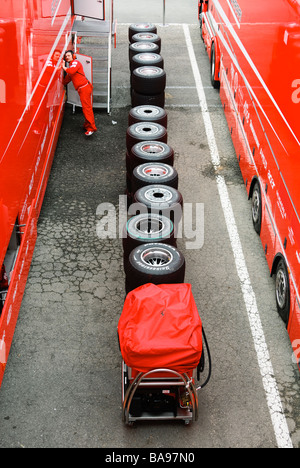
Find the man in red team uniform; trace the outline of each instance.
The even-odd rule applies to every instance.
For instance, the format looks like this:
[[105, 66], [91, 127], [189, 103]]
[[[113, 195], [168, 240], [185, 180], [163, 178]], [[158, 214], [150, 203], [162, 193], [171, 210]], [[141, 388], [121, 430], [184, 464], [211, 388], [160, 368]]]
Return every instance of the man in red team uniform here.
[[96, 128], [92, 102], [93, 88], [91, 84], [85, 76], [82, 64], [74, 57], [74, 52], [70, 50], [65, 53], [65, 60], [69, 65], [69, 69], [63, 64], [63, 68], [67, 74], [63, 81], [63, 84], [66, 85], [72, 81], [72, 82], [80, 97], [81, 102], [83, 111], [85, 118], [85, 122], [84, 127], [86, 131], [85, 134], [86, 136], [90, 136], [97, 131], [97, 126]]

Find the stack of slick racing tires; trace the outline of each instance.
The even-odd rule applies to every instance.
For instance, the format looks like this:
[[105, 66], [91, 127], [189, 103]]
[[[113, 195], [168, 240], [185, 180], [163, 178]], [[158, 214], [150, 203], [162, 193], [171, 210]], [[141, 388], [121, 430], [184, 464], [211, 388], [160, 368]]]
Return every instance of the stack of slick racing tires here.
[[[178, 190], [178, 174], [174, 166], [174, 150], [168, 144], [168, 116], [163, 106], [151, 103], [143, 97], [152, 95], [146, 93], [154, 92], [164, 94], [166, 80], [163, 68], [148, 64], [153, 60], [163, 65], [162, 59], [157, 53], [138, 53], [134, 55], [134, 44], [152, 44], [162, 46], [155, 26], [149, 23], [133, 24], [129, 29], [130, 50], [132, 77], [132, 95], [139, 95], [138, 104], [130, 110], [128, 118], [128, 128], [126, 134], [126, 163], [127, 185], [126, 190], [129, 206], [127, 222], [123, 229], [123, 255], [124, 269], [126, 278], [125, 283], [126, 294], [140, 286], [150, 283], [155, 284], [169, 284], [184, 283], [185, 277], [185, 258], [177, 248], [177, 239], [178, 225], [181, 220], [183, 201], [182, 195]], [[161, 70], [157, 75], [164, 76], [163, 82], [159, 86], [156, 74], [157, 67]], [[139, 65], [148, 61], [147, 65]], [[155, 41], [150, 43], [150, 37]], [[141, 56], [149, 54], [148, 58]], [[148, 43], [142, 40], [148, 39]], [[135, 98], [131, 101], [137, 102]]]
[[164, 61], [161, 55], [161, 39], [157, 34], [157, 30], [156, 26], [149, 23], [132, 24], [129, 29], [129, 55], [131, 78], [131, 91], [132, 107], [136, 107], [144, 104], [153, 105], [164, 108], [165, 102], [166, 74], [164, 70]]

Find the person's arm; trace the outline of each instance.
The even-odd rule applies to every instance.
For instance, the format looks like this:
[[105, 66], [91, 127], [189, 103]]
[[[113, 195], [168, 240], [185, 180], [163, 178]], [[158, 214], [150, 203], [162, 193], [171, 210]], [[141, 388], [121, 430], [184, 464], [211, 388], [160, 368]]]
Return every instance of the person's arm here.
[[73, 75], [77, 73], [80, 67], [80, 62], [76, 61], [73, 61], [70, 67], [68, 68], [64, 65], [63, 64], [63, 68], [68, 75]]
[[63, 78], [62, 82], [64, 86], [65, 86], [72, 81], [70, 76], [68, 74]]

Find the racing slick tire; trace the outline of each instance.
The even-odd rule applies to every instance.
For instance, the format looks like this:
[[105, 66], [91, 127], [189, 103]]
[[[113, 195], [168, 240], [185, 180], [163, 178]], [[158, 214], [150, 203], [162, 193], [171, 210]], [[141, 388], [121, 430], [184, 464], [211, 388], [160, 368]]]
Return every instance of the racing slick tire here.
[[172, 187], [163, 185], [153, 185], [149, 186], [145, 186], [139, 189], [134, 195], [133, 202], [145, 206], [150, 214], [158, 214], [170, 218], [174, 225], [175, 229], [175, 233], [177, 233], [177, 227], [182, 218], [183, 202], [182, 194], [176, 189]]
[[159, 55], [161, 51], [161, 38], [157, 34], [148, 32], [141, 32], [132, 36], [131, 40], [132, 42], [132, 44], [138, 42], [146, 42], [153, 43], [157, 45], [159, 49], [159, 53], [158, 51]]
[[132, 88], [131, 97], [132, 107], [136, 107], [142, 105], [150, 105], [157, 106], [163, 108], [165, 107], [165, 92], [155, 95], [147, 95], [138, 93], [133, 89]]
[[178, 173], [175, 168], [169, 165], [161, 163], [146, 163], [136, 167], [133, 171], [131, 180], [132, 190], [133, 195], [142, 187], [152, 185], [165, 185], [174, 188], [178, 190]]
[[129, 155], [130, 159], [131, 172], [138, 166], [145, 163], [150, 162], [158, 162], [174, 166], [174, 150], [167, 144], [163, 142], [157, 141], [144, 141], [136, 144], [132, 147]]
[[149, 23], [145, 22], [147, 23], [135, 23], [130, 25], [128, 31], [128, 38], [130, 43], [132, 43], [132, 38], [135, 34], [147, 32], [155, 34], [157, 34], [157, 28], [153, 23]]
[[151, 283], [156, 285], [163, 284], [171, 284], [184, 283], [185, 277], [185, 269], [186, 267], [184, 255], [176, 248], [167, 244], [161, 243], [149, 243], [137, 247], [130, 253], [127, 264], [125, 266], [125, 272], [126, 278], [125, 282], [126, 294], [135, 289], [145, 284]]
[[130, 254], [133, 249], [143, 244], [150, 243], [164, 243], [177, 247], [174, 229], [174, 225], [170, 219], [164, 216], [146, 213], [146, 212], [141, 214], [131, 217], [124, 227], [123, 232], [123, 245], [124, 269]]
[[135, 42], [137, 43], [132, 43], [129, 47], [129, 55], [130, 69], [131, 67], [131, 63], [133, 58], [136, 54], [143, 53], [155, 53], [159, 55], [160, 51], [160, 47], [157, 44], [149, 42]]
[[168, 134], [166, 128], [161, 125], [157, 123], [147, 122], [139, 122], [132, 125], [127, 129], [126, 136], [126, 144], [128, 153], [130, 154], [131, 148], [136, 144], [142, 141], [161, 141], [166, 144], [168, 139]]
[[153, 106], [141, 105], [131, 109], [128, 116], [128, 125], [130, 126], [135, 123], [142, 122], [149, 122], [158, 123], [167, 129], [168, 121], [168, 115], [165, 109], [157, 106]]
[[166, 87], [166, 72], [162, 69], [158, 67], [154, 66], [143, 66], [135, 69], [132, 74], [132, 88], [136, 93], [149, 96], [158, 95], [164, 92]]
[[164, 60], [161, 55], [154, 53], [146, 52], [148, 53], [139, 53], [133, 56], [130, 65], [131, 74], [137, 68], [145, 66], [155, 66], [164, 69]]

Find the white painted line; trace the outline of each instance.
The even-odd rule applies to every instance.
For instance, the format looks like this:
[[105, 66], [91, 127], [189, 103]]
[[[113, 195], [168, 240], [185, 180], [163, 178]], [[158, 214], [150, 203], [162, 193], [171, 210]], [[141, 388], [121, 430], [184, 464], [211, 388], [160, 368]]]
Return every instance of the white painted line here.
[[[250, 279], [232, 207], [225, 180], [223, 176], [216, 175], [216, 181], [223, 211], [234, 257], [241, 288], [247, 312], [264, 388], [267, 402], [276, 438], [277, 442], [279, 448], [293, 448], [293, 447], [278, 388], [262, 325], [257, 305], [256, 297]], [[184, 33], [195, 80], [203, 118], [212, 161], [216, 170], [220, 165], [220, 159], [218, 149], [202, 83], [201, 77], [192, 42], [188, 25], [183, 25]]]

